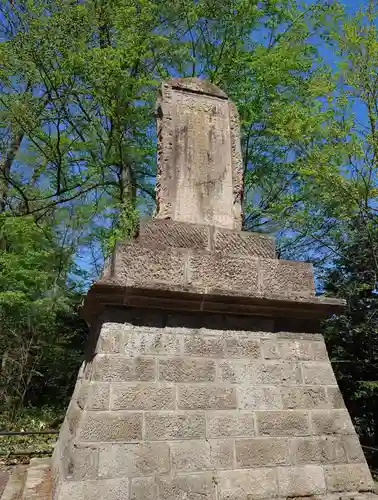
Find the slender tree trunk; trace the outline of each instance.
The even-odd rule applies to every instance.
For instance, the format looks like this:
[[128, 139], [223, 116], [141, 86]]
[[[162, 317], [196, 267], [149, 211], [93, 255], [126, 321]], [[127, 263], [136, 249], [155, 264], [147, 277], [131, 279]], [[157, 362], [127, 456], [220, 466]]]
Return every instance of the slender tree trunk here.
[[19, 150], [24, 136], [24, 132], [20, 132], [13, 134], [10, 145], [6, 153], [3, 161], [0, 161], [0, 214], [5, 211], [8, 197], [10, 183], [10, 179], [11, 169], [16, 156]]

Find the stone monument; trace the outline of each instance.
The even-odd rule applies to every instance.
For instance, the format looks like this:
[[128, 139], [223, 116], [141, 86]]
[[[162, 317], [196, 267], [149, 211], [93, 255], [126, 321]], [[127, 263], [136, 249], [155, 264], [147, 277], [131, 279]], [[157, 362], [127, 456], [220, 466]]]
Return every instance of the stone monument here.
[[337, 385], [322, 336], [318, 332], [320, 321], [342, 307], [342, 301], [316, 297], [311, 264], [276, 259], [274, 240], [266, 236], [241, 231], [242, 169], [238, 117], [234, 106], [220, 88], [199, 79], [175, 79], [164, 83], [158, 101], [158, 137], [157, 214], [153, 220], [142, 220], [136, 240], [118, 244], [100, 279], [90, 288], [82, 313], [91, 327], [89, 345], [53, 457], [54, 500], [84, 500], [96, 498], [110, 500], [231, 500], [278, 499], [309, 497], [326, 500], [368, 497], [374, 485], [362, 449]]

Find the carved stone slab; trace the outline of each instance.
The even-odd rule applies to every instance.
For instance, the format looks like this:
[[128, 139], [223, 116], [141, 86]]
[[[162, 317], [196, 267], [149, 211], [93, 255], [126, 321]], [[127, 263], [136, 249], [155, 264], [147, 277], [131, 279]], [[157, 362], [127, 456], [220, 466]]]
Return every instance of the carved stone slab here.
[[241, 203], [242, 199], [243, 173], [238, 116], [235, 106], [220, 89], [206, 81], [195, 79], [173, 79], [163, 84], [159, 95], [157, 108], [158, 124], [158, 162], [156, 195], [158, 208], [156, 217], [197, 224], [206, 224], [231, 229], [241, 229], [242, 219]]

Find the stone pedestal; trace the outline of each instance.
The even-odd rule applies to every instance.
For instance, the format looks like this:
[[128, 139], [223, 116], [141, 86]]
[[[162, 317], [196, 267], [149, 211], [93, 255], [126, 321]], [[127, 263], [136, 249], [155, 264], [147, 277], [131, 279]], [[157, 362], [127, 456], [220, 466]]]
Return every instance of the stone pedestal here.
[[[160, 205], [157, 220], [142, 221], [137, 240], [118, 245], [101, 278], [90, 289], [83, 308], [83, 315], [92, 326], [88, 349], [54, 454], [54, 500], [84, 500], [95, 498], [113, 500], [244, 500], [310, 497], [327, 500], [367, 498], [374, 485], [359, 442], [337, 385], [322, 336], [317, 333], [320, 321], [344, 306], [341, 301], [316, 297], [311, 264], [276, 260], [274, 241], [269, 237], [240, 231], [240, 196], [212, 213], [209, 200], [203, 200], [202, 209], [185, 216], [184, 206], [176, 195], [169, 201], [168, 193], [180, 184], [186, 163], [181, 161], [196, 144], [190, 137], [184, 148], [179, 130], [162, 157], [166, 165], [175, 157], [180, 164], [179, 174], [168, 174], [173, 184], [159, 177]], [[233, 132], [222, 121], [223, 133], [212, 134], [207, 113], [227, 113], [229, 102], [224, 95], [216, 96], [216, 91], [197, 82], [179, 80], [163, 88], [164, 92], [189, 88], [190, 99], [200, 91], [200, 103], [208, 133], [232, 150]], [[225, 187], [216, 192], [238, 192], [236, 176], [229, 176], [226, 168]], [[184, 199], [190, 199], [196, 191], [184, 180]], [[200, 178], [201, 193], [215, 193], [212, 179], [204, 187]], [[208, 221], [199, 222], [203, 208]], [[213, 100], [222, 111], [212, 109]], [[237, 165], [232, 154], [229, 165]], [[193, 179], [198, 171], [191, 165]], [[175, 220], [164, 219], [169, 212]]]

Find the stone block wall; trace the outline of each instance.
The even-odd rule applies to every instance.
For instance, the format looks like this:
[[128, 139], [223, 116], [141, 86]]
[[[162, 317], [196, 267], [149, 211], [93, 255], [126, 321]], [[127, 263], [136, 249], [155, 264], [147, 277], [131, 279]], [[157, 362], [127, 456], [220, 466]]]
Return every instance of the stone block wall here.
[[315, 496], [338, 499], [340, 491], [347, 497], [372, 489], [372, 480], [360, 445], [336, 382], [321, 335], [275, 332], [272, 321], [204, 315], [183, 316], [161, 312], [107, 310], [103, 318], [93, 355], [83, 367], [59, 440], [66, 448], [55, 450], [55, 462], [60, 462], [60, 471], [57, 475], [55, 500], [104, 498], [111, 500], [244, 500]]

